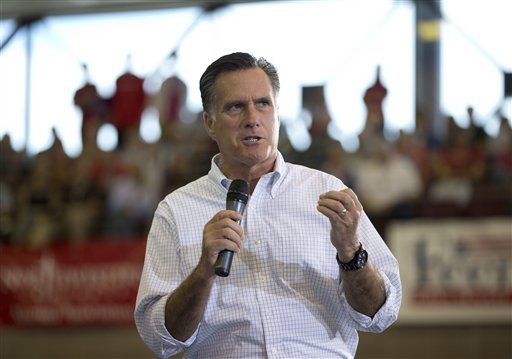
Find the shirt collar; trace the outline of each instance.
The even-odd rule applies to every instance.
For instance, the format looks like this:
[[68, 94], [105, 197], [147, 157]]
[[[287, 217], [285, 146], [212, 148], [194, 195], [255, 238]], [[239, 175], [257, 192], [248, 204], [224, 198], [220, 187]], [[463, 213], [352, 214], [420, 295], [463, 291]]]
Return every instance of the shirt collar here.
[[212, 157], [211, 164], [211, 168], [207, 176], [217, 185], [227, 190], [231, 182], [222, 172], [220, 169], [223, 160], [222, 155], [219, 153]]
[[[273, 198], [277, 194], [277, 190], [285, 175], [287, 170], [286, 164], [282, 155], [278, 150], [277, 157], [273, 171], [264, 175], [263, 177], [270, 176], [272, 177], [269, 179], [271, 195]], [[221, 187], [227, 190], [231, 184], [232, 180], [227, 178], [222, 172], [220, 168], [222, 165], [223, 160], [222, 156], [219, 152], [218, 154], [214, 155], [211, 161], [211, 168], [208, 174], [208, 176], [213, 182], [217, 184]]]
[[270, 183], [270, 194], [273, 199], [277, 194], [281, 184], [286, 176], [288, 169], [281, 153], [278, 152], [274, 169], [274, 171], [268, 174], [272, 176]]

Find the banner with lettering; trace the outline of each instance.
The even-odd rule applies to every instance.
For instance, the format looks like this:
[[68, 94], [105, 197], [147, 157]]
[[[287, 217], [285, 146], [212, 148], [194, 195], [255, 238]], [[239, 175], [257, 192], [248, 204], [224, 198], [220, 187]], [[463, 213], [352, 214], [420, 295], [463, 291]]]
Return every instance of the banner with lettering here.
[[462, 323], [466, 322], [493, 323], [512, 322], [512, 218], [490, 218], [484, 219], [417, 220], [405, 222], [397, 222], [390, 225], [388, 234], [389, 246], [399, 261], [403, 290], [403, 299], [399, 319], [400, 323]]
[[0, 249], [0, 325], [45, 326], [72, 325], [127, 325], [133, 323], [133, 311], [144, 259], [145, 243], [144, 238], [115, 240], [94, 240], [84, 244], [76, 245], [63, 243], [46, 248], [35, 250], [12, 247], [4, 247]]

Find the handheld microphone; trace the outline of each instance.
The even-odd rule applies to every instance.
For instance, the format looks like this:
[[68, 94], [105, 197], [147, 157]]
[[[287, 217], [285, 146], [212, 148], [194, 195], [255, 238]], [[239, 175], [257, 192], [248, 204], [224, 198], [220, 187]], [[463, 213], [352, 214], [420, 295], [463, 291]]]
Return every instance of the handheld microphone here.
[[[232, 180], [232, 182], [228, 190], [226, 201], [226, 210], [235, 210], [238, 214], [242, 214], [248, 201], [248, 197], [249, 187], [247, 182], [239, 179]], [[229, 250], [224, 250], [219, 253], [215, 266], [215, 272], [218, 276], [225, 277], [229, 275], [234, 252]], [[240, 220], [236, 222], [240, 225]]]

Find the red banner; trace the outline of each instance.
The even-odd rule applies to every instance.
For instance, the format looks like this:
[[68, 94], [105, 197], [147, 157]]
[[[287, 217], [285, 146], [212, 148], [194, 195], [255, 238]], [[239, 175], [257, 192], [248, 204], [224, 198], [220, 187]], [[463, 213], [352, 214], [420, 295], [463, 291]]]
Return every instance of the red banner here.
[[34, 250], [11, 247], [0, 248], [0, 325], [47, 326], [70, 325], [124, 325], [133, 323], [133, 313], [145, 252], [145, 240], [137, 238], [117, 240], [95, 240], [81, 245], [61, 244], [38, 250]]

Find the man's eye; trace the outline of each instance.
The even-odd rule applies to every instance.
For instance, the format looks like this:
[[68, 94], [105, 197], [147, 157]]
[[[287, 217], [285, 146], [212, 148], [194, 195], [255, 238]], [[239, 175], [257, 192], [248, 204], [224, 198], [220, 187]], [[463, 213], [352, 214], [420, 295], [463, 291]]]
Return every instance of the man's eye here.
[[240, 103], [233, 103], [235, 104], [231, 104], [228, 108], [229, 111], [237, 111], [239, 110], [244, 106]]
[[270, 105], [270, 101], [266, 100], [260, 100], [262, 101], [258, 101], [257, 106], [261, 108], [264, 108], [269, 106]]

